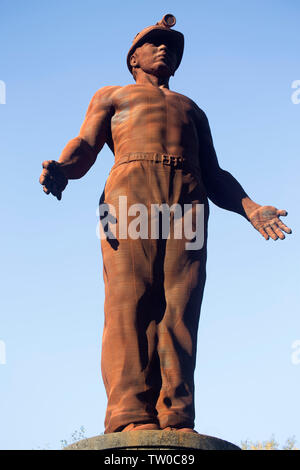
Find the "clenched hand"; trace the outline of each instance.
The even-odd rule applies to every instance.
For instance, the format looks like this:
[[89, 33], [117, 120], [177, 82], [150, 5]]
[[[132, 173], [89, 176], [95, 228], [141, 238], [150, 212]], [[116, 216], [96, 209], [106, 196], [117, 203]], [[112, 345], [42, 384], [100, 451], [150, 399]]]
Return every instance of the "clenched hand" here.
[[250, 215], [249, 219], [254, 228], [258, 230], [265, 239], [268, 240], [270, 236], [273, 240], [277, 240], [279, 238], [283, 240], [285, 236], [283, 232], [289, 233], [288, 234], [292, 233], [291, 229], [284, 224], [280, 219], [279, 216], [287, 216], [287, 211], [283, 210], [279, 210], [272, 206], [261, 206], [253, 211]]
[[60, 201], [62, 196], [62, 192], [68, 184], [68, 179], [65, 175], [62, 170], [59, 162], [52, 160], [42, 162], [43, 169], [39, 181], [43, 186], [43, 191], [47, 194], [51, 193]]

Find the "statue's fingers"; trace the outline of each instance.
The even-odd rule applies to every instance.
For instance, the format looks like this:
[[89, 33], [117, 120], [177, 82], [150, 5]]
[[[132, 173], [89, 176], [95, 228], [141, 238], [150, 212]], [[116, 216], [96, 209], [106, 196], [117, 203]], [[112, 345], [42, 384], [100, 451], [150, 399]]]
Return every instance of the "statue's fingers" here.
[[39, 179], [40, 184], [45, 185], [47, 185], [47, 182], [50, 181], [51, 177], [48, 171], [44, 169]]
[[55, 196], [56, 196], [57, 192], [58, 192], [57, 189], [55, 182], [53, 180], [49, 180], [46, 185], [43, 186], [43, 189], [46, 194], [52, 193], [51, 194]]
[[66, 182], [67, 183], [63, 183], [59, 185], [59, 191], [62, 192], [63, 192], [66, 187], [68, 183]]
[[50, 161], [46, 161], [48, 160], [42, 162], [42, 166], [44, 169], [48, 169]]
[[268, 225], [269, 226], [264, 227], [266, 232], [273, 240], [277, 240], [278, 238], [278, 237], [274, 231], [273, 231], [272, 227]]
[[42, 185], [44, 185], [46, 182], [46, 178], [47, 180], [46, 176], [42, 175], [41, 175], [39, 179], [39, 183]]
[[289, 213], [285, 210], [277, 210], [277, 215], [280, 216], [287, 216], [288, 214]]
[[258, 229], [262, 236], [267, 240], [269, 239], [269, 236], [268, 235], [263, 228], [259, 228], [261, 229]]
[[59, 200], [61, 200], [62, 196], [62, 194], [63, 188], [59, 185], [55, 183], [54, 184], [54, 188], [53, 186], [52, 194]]
[[54, 180], [56, 187], [56, 192], [58, 193], [62, 193], [63, 189], [64, 190], [68, 183], [68, 181], [55, 179]]
[[56, 167], [56, 163], [58, 163], [54, 160], [47, 160], [42, 162], [42, 167], [47, 170], [52, 169]]
[[44, 185], [44, 186], [47, 190], [47, 194], [52, 193], [53, 195], [53, 191], [54, 183], [53, 179], [49, 177]]
[[282, 232], [278, 226], [276, 222], [274, 222], [271, 226], [273, 230], [276, 234], [281, 240], [285, 239], [285, 235]]
[[61, 192], [59, 187], [57, 183], [55, 182], [57, 181], [53, 181], [52, 184], [51, 193], [55, 196], [56, 196]]
[[280, 220], [278, 218], [277, 223], [278, 227], [282, 230], [289, 234], [293, 233], [292, 232], [292, 230], [288, 227]]

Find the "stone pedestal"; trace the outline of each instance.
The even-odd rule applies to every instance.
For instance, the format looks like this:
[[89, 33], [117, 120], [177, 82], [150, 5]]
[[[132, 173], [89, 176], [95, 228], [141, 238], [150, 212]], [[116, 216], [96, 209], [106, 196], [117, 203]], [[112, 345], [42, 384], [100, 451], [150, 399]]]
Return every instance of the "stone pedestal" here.
[[209, 436], [193, 433], [162, 431], [144, 431], [139, 431], [121, 432], [102, 435], [82, 440], [66, 447], [65, 450], [98, 450], [105, 451], [136, 450], [184, 450], [188, 451], [199, 450], [241, 450], [238, 446], [223, 440]]

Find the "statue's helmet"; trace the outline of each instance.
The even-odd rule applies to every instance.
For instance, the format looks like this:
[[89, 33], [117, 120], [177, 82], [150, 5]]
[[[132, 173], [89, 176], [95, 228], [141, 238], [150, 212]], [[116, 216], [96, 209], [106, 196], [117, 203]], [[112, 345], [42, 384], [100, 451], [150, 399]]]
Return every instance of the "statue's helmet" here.
[[152, 26], [147, 27], [137, 34], [134, 39], [130, 49], [127, 56], [127, 65], [131, 74], [132, 72], [132, 68], [130, 64], [130, 58], [136, 49], [144, 43], [151, 40], [159, 38], [168, 40], [168, 42], [172, 42], [176, 48], [177, 56], [177, 62], [176, 69], [178, 68], [182, 59], [183, 52], [184, 46], [184, 37], [182, 33], [171, 29], [176, 23], [175, 17], [171, 14], [166, 14], [159, 22]]

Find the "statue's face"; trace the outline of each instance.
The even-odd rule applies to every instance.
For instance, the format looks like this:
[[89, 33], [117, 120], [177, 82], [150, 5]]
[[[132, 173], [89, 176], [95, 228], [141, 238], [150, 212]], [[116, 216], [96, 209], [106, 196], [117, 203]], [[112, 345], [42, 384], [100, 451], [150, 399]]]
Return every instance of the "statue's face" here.
[[151, 40], [151, 42], [146, 42], [136, 49], [130, 60], [131, 66], [140, 67], [144, 72], [161, 77], [169, 77], [175, 73], [177, 62], [177, 54], [175, 45], [165, 39], [159, 39]]

